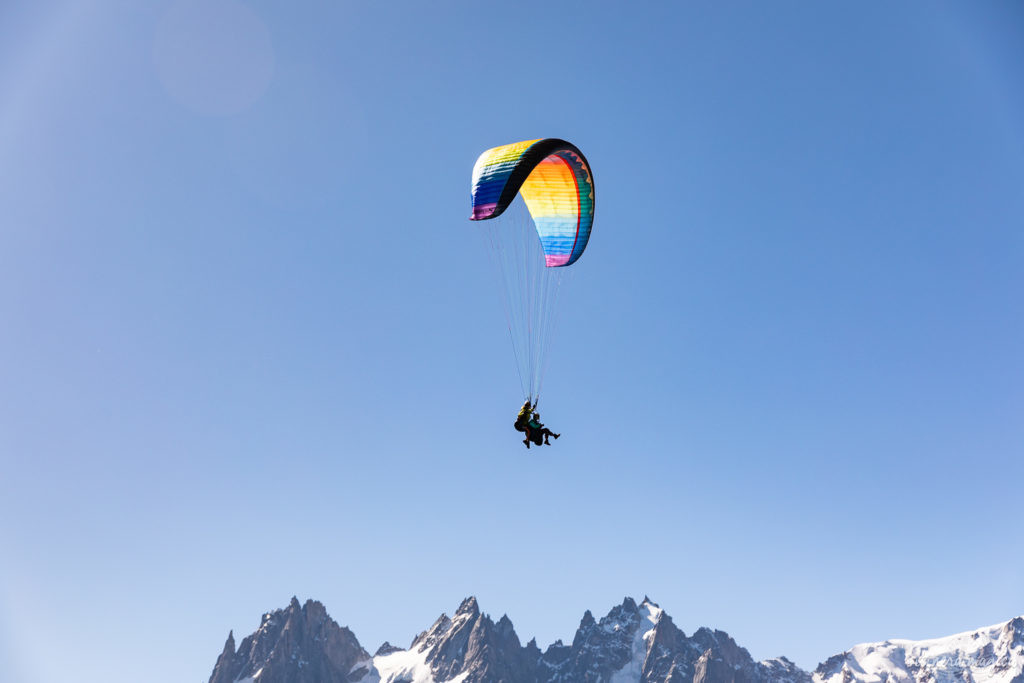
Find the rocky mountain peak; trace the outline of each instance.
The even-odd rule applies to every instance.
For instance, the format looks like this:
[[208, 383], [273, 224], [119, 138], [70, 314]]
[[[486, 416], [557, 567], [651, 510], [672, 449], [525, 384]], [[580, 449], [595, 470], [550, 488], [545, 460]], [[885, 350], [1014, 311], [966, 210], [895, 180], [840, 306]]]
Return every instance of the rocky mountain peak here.
[[479, 615], [479, 608], [477, 600], [475, 596], [471, 596], [463, 600], [463, 601], [459, 606], [455, 614], [456, 617], [462, 616], [472, 618], [474, 618]]
[[373, 682], [444, 681], [456, 678], [465, 683], [482, 683], [486, 681], [507, 681], [532, 680], [530, 668], [540, 655], [535, 643], [532, 650], [521, 645], [510, 619], [504, 615], [496, 625], [488, 615], [481, 613], [475, 596], [461, 602], [452, 619], [443, 615], [427, 630], [415, 638], [409, 651], [384, 652], [374, 658], [370, 675]]
[[1008, 642], [1008, 646], [1012, 648], [1024, 648], [1024, 617], [1016, 617], [1005, 624], [1004, 635]]
[[255, 633], [245, 638], [235, 652], [233, 634], [229, 632], [229, 638], [210, 678], [210, 683], [230, 683], [247, 678], [266, 683], [280, 681], [284, 683], [349, 683], [362, 677], [367, 670], [360, 671], [358, 664], [370, 659], [350, 630], [340, 626], [329, 617], [321, 603], [309, 600], [302, 606], [294, 596], [287, 608], [264, 614], [260, 626]]
[[744, 666], [754, 663], [748, 651], [737, 644], [726, 632], [702, 627], [695, 632], [691, 639], [700, 649], [713, 651], [716, 657], [720, 659], [729, 666]]
[[233, 630], [229, 630], [229, 634], [226, 641], [222, 652], [219, 656], [215, 665], [215, 670], [223, 665], [226, 666], [226, 662], [228, 662], [234, 657], [236, 647], [233, 635]]
[[452, 621], [445, 613], [442, 613], [429, 629], [418, 634], [413, 640], [410, 646], [410, 650], [421, 650], [430, 647], [450, 629]]
[[511, 634], [514, 635], [514, 627], [507, 614], [504, 614], [496, 625], [497, 632], [503, 636]]

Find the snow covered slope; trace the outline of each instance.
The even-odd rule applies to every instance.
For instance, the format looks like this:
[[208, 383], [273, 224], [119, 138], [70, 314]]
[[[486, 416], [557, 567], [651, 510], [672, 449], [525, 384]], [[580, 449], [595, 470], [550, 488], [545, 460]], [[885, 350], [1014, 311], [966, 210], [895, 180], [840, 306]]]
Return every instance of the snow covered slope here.
[[847, 652], [832, 657], [818, 667], [813, 676], [816, 683], [953, 683], [1024, 683], [1024, 618], [1019, 617], [1002, 624], [941, 638], [921, 641], [895, 640], [857, 645]]

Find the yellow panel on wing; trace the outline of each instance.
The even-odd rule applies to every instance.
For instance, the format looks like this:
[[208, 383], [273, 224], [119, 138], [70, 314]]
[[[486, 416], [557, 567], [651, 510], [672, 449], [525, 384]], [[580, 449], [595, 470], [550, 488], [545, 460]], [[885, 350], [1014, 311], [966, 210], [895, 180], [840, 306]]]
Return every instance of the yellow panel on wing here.
[[579, 197], [574, 173], [567, 163], [558, 156], [551, 155], [538, 164], [523, 183], [520, 192], [533, 218], [549, 216], [575, 216], [579, 209]]
[[489, 152], [486, 162], [488, 165], [492, 165], [510, 161], [517, 161], [522, 155], [536, 140], [529, 140], [505, 145], [494, 148]]

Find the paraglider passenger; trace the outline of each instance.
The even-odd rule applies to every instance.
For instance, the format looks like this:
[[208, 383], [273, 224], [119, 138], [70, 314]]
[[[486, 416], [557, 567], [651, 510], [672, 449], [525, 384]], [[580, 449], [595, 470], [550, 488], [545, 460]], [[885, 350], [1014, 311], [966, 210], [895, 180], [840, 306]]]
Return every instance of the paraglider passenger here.
[[540, 413], [534, 412], [532, 417], [528, 424], [530, 434], [534, 435], [539, 445], [540, 437], [543, 437], [543, 445], [550, 445], [549, 437], [553, 436], [557, 440], [560, 435], [553, 432], [544, 426], [540, 421]]

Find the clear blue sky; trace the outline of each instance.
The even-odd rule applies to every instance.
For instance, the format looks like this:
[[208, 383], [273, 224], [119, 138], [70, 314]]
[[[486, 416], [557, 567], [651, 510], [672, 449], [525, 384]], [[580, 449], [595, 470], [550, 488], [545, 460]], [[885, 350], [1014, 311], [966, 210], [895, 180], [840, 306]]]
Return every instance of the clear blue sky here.
[[[293, 595], [317, 598], [372, 651], [385, 639], [402, 644], [471, 592], [496, 616], [508, 611], [522, 639], [570, 638], [585, 608], [602, 613], [627, 594], [656, 599], [688, 633], [703, 624], [727, 630], [757, 658], [786, 654], [807, 668], [858, 641], [939, 636], [1024, 614], [1024, 533], [1020, 524], [1024, 439], [1024, 6], [1012, 2], [795, 3], [587, 3], [145, 2], [3, 2], [0, 15], [0, 660], [23, 683], [206, 680], [229, 628], [242, 636]], [[594, 166], [598, 197], [593, 237], [572, 281], [545, 388], [545, 419], [565, 436], [551, 449], [525, 451], [509, 426], [521, 397], [485, 246], [467, 219], [470, 169], [480, 151], [497, 144], [549, 135], [576, 142]]]

